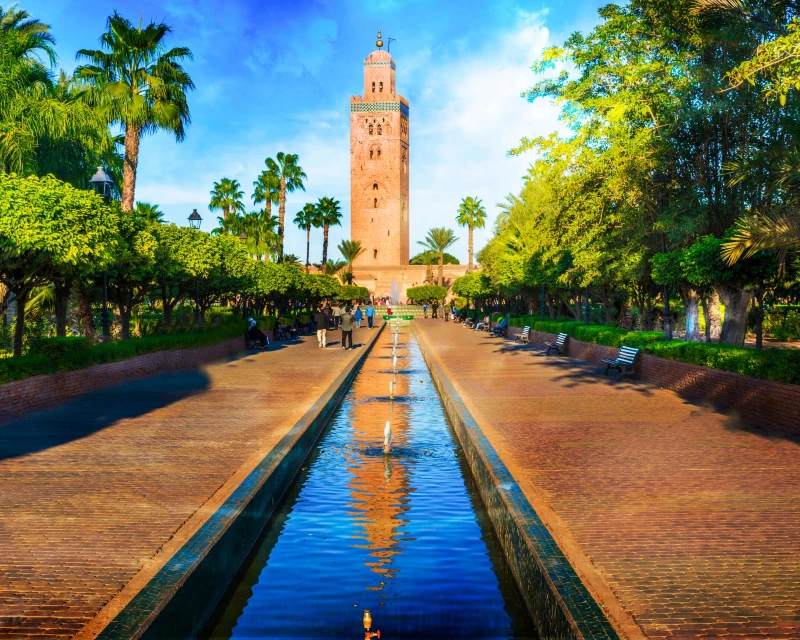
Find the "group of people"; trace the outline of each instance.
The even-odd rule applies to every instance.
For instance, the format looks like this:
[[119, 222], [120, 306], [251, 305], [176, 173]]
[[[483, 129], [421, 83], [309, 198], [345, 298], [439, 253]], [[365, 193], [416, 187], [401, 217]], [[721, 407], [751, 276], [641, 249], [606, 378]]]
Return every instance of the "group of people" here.
[[[440, 307], [439, 302], [433, 302], [430, 307], [432, 312], [432, 318], [437, 319], [441, 310], [445, 322], [448, 322], [452, 314], [453, 321], [457, 323], [459, 316], [459, 312], [457, 308], [449, 302], [445, 302], [445, 304]], [[429, 306], [426, 302], [423, 305], [423, 317], [427, 320]]]
[[312, 320], [316, 328], [318, 343], [318, 348], [325, 348], [327, 343], [327, 331], [341, 329], [341, 345], [344, 350], [352, 349], [352, 334], [354, 329], [360, 328], [364, 317], [366, 317], [369, 329], [374, 328], [375, 309], [371, 300], [363, 311], [358, 303], [353, 307], [336, 304], [332, 307], [329, 303], [315, 312]]

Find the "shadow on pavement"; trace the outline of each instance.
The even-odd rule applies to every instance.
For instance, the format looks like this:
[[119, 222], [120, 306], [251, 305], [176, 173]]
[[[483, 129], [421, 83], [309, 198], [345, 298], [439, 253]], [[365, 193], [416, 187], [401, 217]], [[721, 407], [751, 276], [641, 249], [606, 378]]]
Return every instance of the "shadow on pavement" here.
[[55, 447], [86, 437], [121, 420], [140, 416], [202, 392], [209, 387], [209, 377], [201, 370], [186, 370], [178, 372], [155, 375], [85, 394], [67, 403], [33, 413], [0, 425], [0, 460], [22, 456]]

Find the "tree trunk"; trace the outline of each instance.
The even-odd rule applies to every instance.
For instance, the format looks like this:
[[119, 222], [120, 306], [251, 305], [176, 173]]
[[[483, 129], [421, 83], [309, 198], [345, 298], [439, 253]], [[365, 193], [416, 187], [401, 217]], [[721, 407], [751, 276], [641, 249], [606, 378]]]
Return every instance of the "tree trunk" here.
[[75, 291], [77, 302], [78, 314], [82, 330], [83, 336], [94, 340], [97, 336], [91, 304], [89, 298], [88, 293], [83, 287], [81, 283], [75, 285]]
[[699, 296], [696, 290], [689, 288], [684, 292], [680, 292], [682, 293], [686, 309], [686, 334], [685, 339], [689, 341], [700, 342], [699, 321]]
[[13, 346], [13, 355], [17, 357], [21, 356], [25, 322], [25, 308], [28, 301], [30, 290], [27, 289], [15, 295], [16, 309], [16, 318], [14, 339]]
[[326, 222], [323, 227], [323, 242], [322, 265], [322, 272], [325, 273], [326, 266], [327, 262], [328, 238], [329, 230], [329, 224]]
[[468, 246], [469, 254], [468, 269], [467, 273], [471, 273], [474, 267], [473, 258], [473, 226], [470, 225], [468, 228]]
[[705, 341], [710, 343], [711, 337], [711, 320], [709, 310], [709, 299], [708, 295], [702, 295], [700, 301], [702, 308], [705, 325]]
[[280, 182], [279, 201], [279, 223], [278, 227], [279, 241], [278, 263], [283, 263], [284, 245], [284, 230], [285, 208], [286, 186], [286, 181], [283, 177]]
[[307, 247], [306, 268], [306, 272], [309, 273], [310, 261], [310, 226], [306, 227], [307, 233]]
[[166, 285], [161, 285], [162, 295], [162, 300], [163, 318], [164, 326], [167, 327], [171, 326], [173, 318], [173, 309], [174, 303], [171, 305], [168, 298], [168, 291]]
[[722, 285], [714, 285], [721, 301], [725, 306], [725, 315], [720, 335], [720, 342], [726, 344], [739, 347], [743, 346], [746, 334], [747, 316], [752, 297], [752, 293], [741, 287]]
[[437, 284], [440, 286], [443, 286], [443, 272], [444, 258], [443, 251], [440, 251], [439, 255], [438, 266], [438, 280]]
[[72, 277], [54, 278], [55, 294], [56, 335], [58, 337], [66, 337], [67, 316], [72, 283]]
[[720, 298], [718, 292], [714, 291], [709, 298], [708, 311], [709, 319], [708, 328], [709, 326], [708, 337], [709, 340], [715, 340], [720, 338], [721, 334], [721, 319]]
[[130, 323], [133, 306], [132, 304], [128, 305], [119, 304], [120, 322], [120, 338], [127, 341], [130, 337]]
[[124, 144], [125, 150], [122, 200], [121, 205], [122, 211], [129, 212], [133, 211], [135, 198], [135, 189], [141, 129], [136, 127], [126, 126], [125, 129]]

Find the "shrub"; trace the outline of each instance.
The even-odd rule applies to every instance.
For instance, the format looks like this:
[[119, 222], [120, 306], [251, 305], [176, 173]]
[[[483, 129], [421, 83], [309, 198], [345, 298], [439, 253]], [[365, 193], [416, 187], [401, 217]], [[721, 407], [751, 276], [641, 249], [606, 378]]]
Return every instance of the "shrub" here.
[[781, 313], [771, 313], [764, 318], [764, 330], [770, 334], [774, 339], [783, 342], [800, 340], [800, 311], [794, 310], [786, 310]]
[[210, 330], [186, 333], [143, 337], [122, 341], [94, 344], [83, 338], [55, 338], [36, 340], [31, 345], [31, 351], [27, 356], [0, 359], [0, 384], [33, 376], [78, 369], [97, 364], [125, 360], [136, 356], [159, 351], [202, 347], [239, 335], [243, 335], [246, 323], [240, 318], [230, 317], [221, 327]]

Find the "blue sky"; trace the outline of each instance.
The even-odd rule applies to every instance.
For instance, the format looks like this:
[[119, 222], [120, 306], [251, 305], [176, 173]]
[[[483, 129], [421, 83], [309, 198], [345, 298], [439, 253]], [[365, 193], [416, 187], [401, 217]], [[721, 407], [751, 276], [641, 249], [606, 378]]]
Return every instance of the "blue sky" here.
[[[238, 178], [248, 196], [266, 158], [281, 151], [297, 153], [308, 176], [307, 191], [289, 195], [287, 207], [289, 222], [304, 204], [327, 194], [341, 200], [345, 216], [342, 228], [331, 232], [332, 245], [349, 236], [349, 95], [361, 93], [363, 60], [374, 48], [376, 28], [395, 39], [391, 51], [397, 65], [397, 90], [410, 100], [410, 215], [412, 250], [431, 226], [455, 226], [456, 209], [462, 197], [471, 195], [483, 198], [492, 221], [497, 213], [495, 205], [509, 192], [518, 192], [530, 158], [509, 159], [505, 153], [523, 136], [545, 135], [559, 127], [556, 109], [545, 103], [527, 104], [518, 94], [535, 81], [529, 68], [544, 46], [561, 43], [570, 32], [590, 29], [597, 21], [597, 9], [607, 2], [595, 0], [533, 0], [529, 2], [456, 0], [288, 1], [258, 0], [120, 0], [113, 3], [90, 0], [20, 0], [19, 6], [52, 26], [62, 67], [72, 71], [78, 48], [96, 48], [108, 14], [115, 9], [132, 20], [163, 20], [173, 27], [172, 44], [190, 47], [196, 59], [187, 66], [197, 88], [189, 97], [193, 121], [182, 145], [163, 132], [142, 140], [136, 199], [159, 204], [169, 220], [183, 225], [194, 207], [202, 214], [206, 231], [217, 225], [207, 207], [212, 183], [222, 177]], [[305, 258], [305, 234], [290, 225], [287, 231], [287, 250]], [[466, 230], [460, 230], [454, 253], [466, 262]], [[312, 260], [319, 260], [321, 231], [312, 236]], [[476, 233], [476, 248], [480, 248], [490, 236], [491, 227]]]

